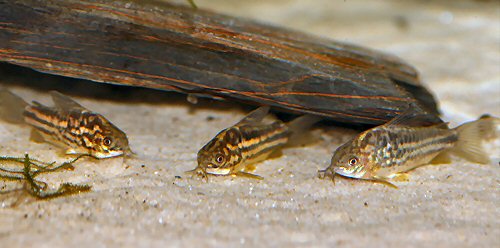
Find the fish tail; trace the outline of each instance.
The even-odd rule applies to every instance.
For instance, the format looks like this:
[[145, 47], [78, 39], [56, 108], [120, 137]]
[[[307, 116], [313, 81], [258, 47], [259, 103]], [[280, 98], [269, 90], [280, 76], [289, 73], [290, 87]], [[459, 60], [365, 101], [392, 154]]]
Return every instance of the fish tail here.
[[312, 137], [308, 131], [312, 126], [322, 120], [323, 118], [318, 116], [310, 115], [304, 115], [295, 119], [288, 123], [287, 122], [288, 129], [290, 133], [289, 140], [286, 146], [297, 146], [305, 144], [312, 143], [316, 138]]
[[470, 161], [485, 164], [491, 163], [489, 157], [484, 150], [482, 145], [482, 141], [494, 135], [496, 130], [495, 123], [498, 119], [490, 116], [483, 116], [477, 120], [463, 124], [455, 129], [458, 133], [458, 140], [453, 150], [454, 153]]
[[20, 97], [5, 89], [0, 88], [0, 119], [12, 123], [24, 123], [24, 118], [23, 114], [28, 103]]

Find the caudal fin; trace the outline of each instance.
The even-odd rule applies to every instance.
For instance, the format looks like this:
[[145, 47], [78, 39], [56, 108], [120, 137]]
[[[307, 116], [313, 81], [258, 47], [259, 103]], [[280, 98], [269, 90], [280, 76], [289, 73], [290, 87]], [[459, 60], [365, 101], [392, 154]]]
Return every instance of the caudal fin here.
[[24, 118], [23, 114], [25, 109], [25, 107], [29, 104], [20, 97], [5, 89], [0, 89], [0, 119], [12, 123], [24, 123]]
[[458, 140], [454, 150], [456, 154], [470, 161], [485, 164], [491, 163], [489, 157], [485, 152], [482, 145], [482, 141], [490, 137], [495, 134], [496, 128], [495, 123], [499, 119], [489, 116], [485, 116], [475, 121], [466, 123], [456, 128], [458, 132]]

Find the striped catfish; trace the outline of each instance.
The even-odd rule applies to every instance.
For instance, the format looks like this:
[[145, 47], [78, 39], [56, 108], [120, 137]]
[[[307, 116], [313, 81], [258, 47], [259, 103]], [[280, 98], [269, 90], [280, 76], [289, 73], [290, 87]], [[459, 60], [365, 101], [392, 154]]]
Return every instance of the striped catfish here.
[[84, 154], [92, 156], [99, 159], [119, 156], [131, 152], [126, 134], [101, 115], [88, 110], [70, 98], [52, 90], [51, 94], [55, 107], [47, 107], [35, 101], [30, 105], [18, 96], [5, 89], [0, 89], [0, 117], [5, 120], [10, 122], [19, 123], [24, 122], [33, 127], [32, 135], [32, 139], [38, 141], [44, 141], [66, 149], [66, 154]]
[[298, 118], [289, 123], [284, 123], [278, 120], [271, 123], [262, 122], [269, 112], [269, 106], [263, 106], [253, 111], [236, 124], [220, 132], [209, 142], [199, 150], [197, 158], [198, 166], [190, 172], [198, 173], [204, 177], [208, 174], [215, 175], [227, 175], [247, 177], [257, 179], [261, 179], [263, 177], [249, 173], [255, 169], [254, 164], [266, 159], [274, 152], [286, 145], [291, 139], [295, 139], [303, 131], [311, 126], [321, 118], [306, 115]]
[[392, 179], [407, 180], [407, 175], [405, 173], [420, 166], [434, 162], [438, 163], [447, 161], [450, 153], [460, 156], [472, 162], [481, 163], [489, 163], [489, 159], [482, 149], [482, 139], [494, 131], [494, 122], [496, 118], [486, 116], [472, 122], [466, 123], [454, 129], [449, 129], [445, 123], [432, 126], [422, 127], [409, 126], [402, 124], [412, 118], [408, 113], [404, 114], [383, 125], [367, 130], [338, 148], [333, 155], [330, 166], [326, 169], [320, 172], [320, 177], [328, 176], [333, 180], [336, 174], [346, 177], [358, 179], [364, 179], [383, 183], [392, 187], [397, 187], [388, 181]]

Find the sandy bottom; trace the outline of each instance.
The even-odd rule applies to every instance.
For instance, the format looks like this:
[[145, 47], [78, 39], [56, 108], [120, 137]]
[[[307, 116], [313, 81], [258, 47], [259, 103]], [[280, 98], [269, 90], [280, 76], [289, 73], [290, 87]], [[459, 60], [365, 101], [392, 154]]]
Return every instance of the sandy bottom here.
[[[347, 247], [428, 246], [457, 247], [500, 247], [500, 200], [499, 181], [500, 139], [487, 142], [485, 146], [493, 161], [491, 165], [478, 165], [454, 157], [454, 164], [422, 167], [411, 172], [409, 182], [398, 183], [398, 190], [364, 181], [340, 179], [334, 184], [330, 181], [317, 179], [317, 171], [328, 166], [333, 150], [359, 132], [345, 127], [322, 126], [313, 131], [322, 138], [312, 146], [285, 149], [282, 156], [259, 164], [255, 173], [265, 177], [263, 181], [240, 178], [212, 177], [207, 183], [200, 179], [187, 177], [183, 172], [195, 168], [197, 151], [217, 133], [241, 119], [251, 108], [234, 103], [203, 100], [196, 105], [188, 104], [182, 94], [117, 87], [53, 77], [33, 72], [2, 66], [0, 83], [26, 99], [51, 104], [48, 90], [56, 89], [72, 96], [83, 105], [104, 115], [128, 134], [132, 148], [139, 156], [133, 159], [118, 158], [99, 161], [87, 159], [77, 162], [75, 170], [40, 177], [53, 189], [63, 182], [90, 184], [93, 192], [47, 201], [36, 201], [28, 197], [15, 207], [10, 207], [19, 195], [5, 195], [0, 198], [0, 243], [2, 247], [217, 247], [221, 246], [322, 247], [343, 246]], [[356, 43], [396, 54], [417, 67], [424, 81], [440, 102], [443, 118], [455, 126], [485, 113], [500, 116], [500, 5], [487, 1], [454, 1], [456, 6], [448, 6], [448, 1], [392, 1], [303, 1], [299, 0], [261, 1], [197, 0], [200, 6], [290, 27], [337, 39]], [[2, 155], [21, 156], [26, 153], [43, 160], [67, 161], [59, 150], [48, 144], [37, 144], [29, 141], [30, 128], [0, 122], [0, 150]], [[10, 182], [0, 184], [10, 188], [20, 185]]]

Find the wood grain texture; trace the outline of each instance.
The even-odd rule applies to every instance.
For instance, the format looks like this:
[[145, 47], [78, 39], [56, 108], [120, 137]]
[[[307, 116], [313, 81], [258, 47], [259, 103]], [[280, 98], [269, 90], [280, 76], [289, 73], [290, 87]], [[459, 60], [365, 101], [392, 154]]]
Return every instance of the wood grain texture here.
[[[0, 60], [48, 73], [108, 83], [137, 86], [204, 95], [208, 97], [233, 99], [259, 105], [265, 104], [296, 113], [310, 113], [324, 116], [340, 122], [368, 124], [382, 124], [408, 108], [409, 103], [416, 102], [431, 113], [424, 118], [426, 123], [440, 122], [434, 97], [420, 84], [416, 70], [396, 57], [359, 47], [284, 29], [186, 7], [158, 3], [154, 5], [127, 1], [88, 0], [84, 1], [64, 0], [0, 0]], [[417, 114], [426, 114], [418, 110]]]

